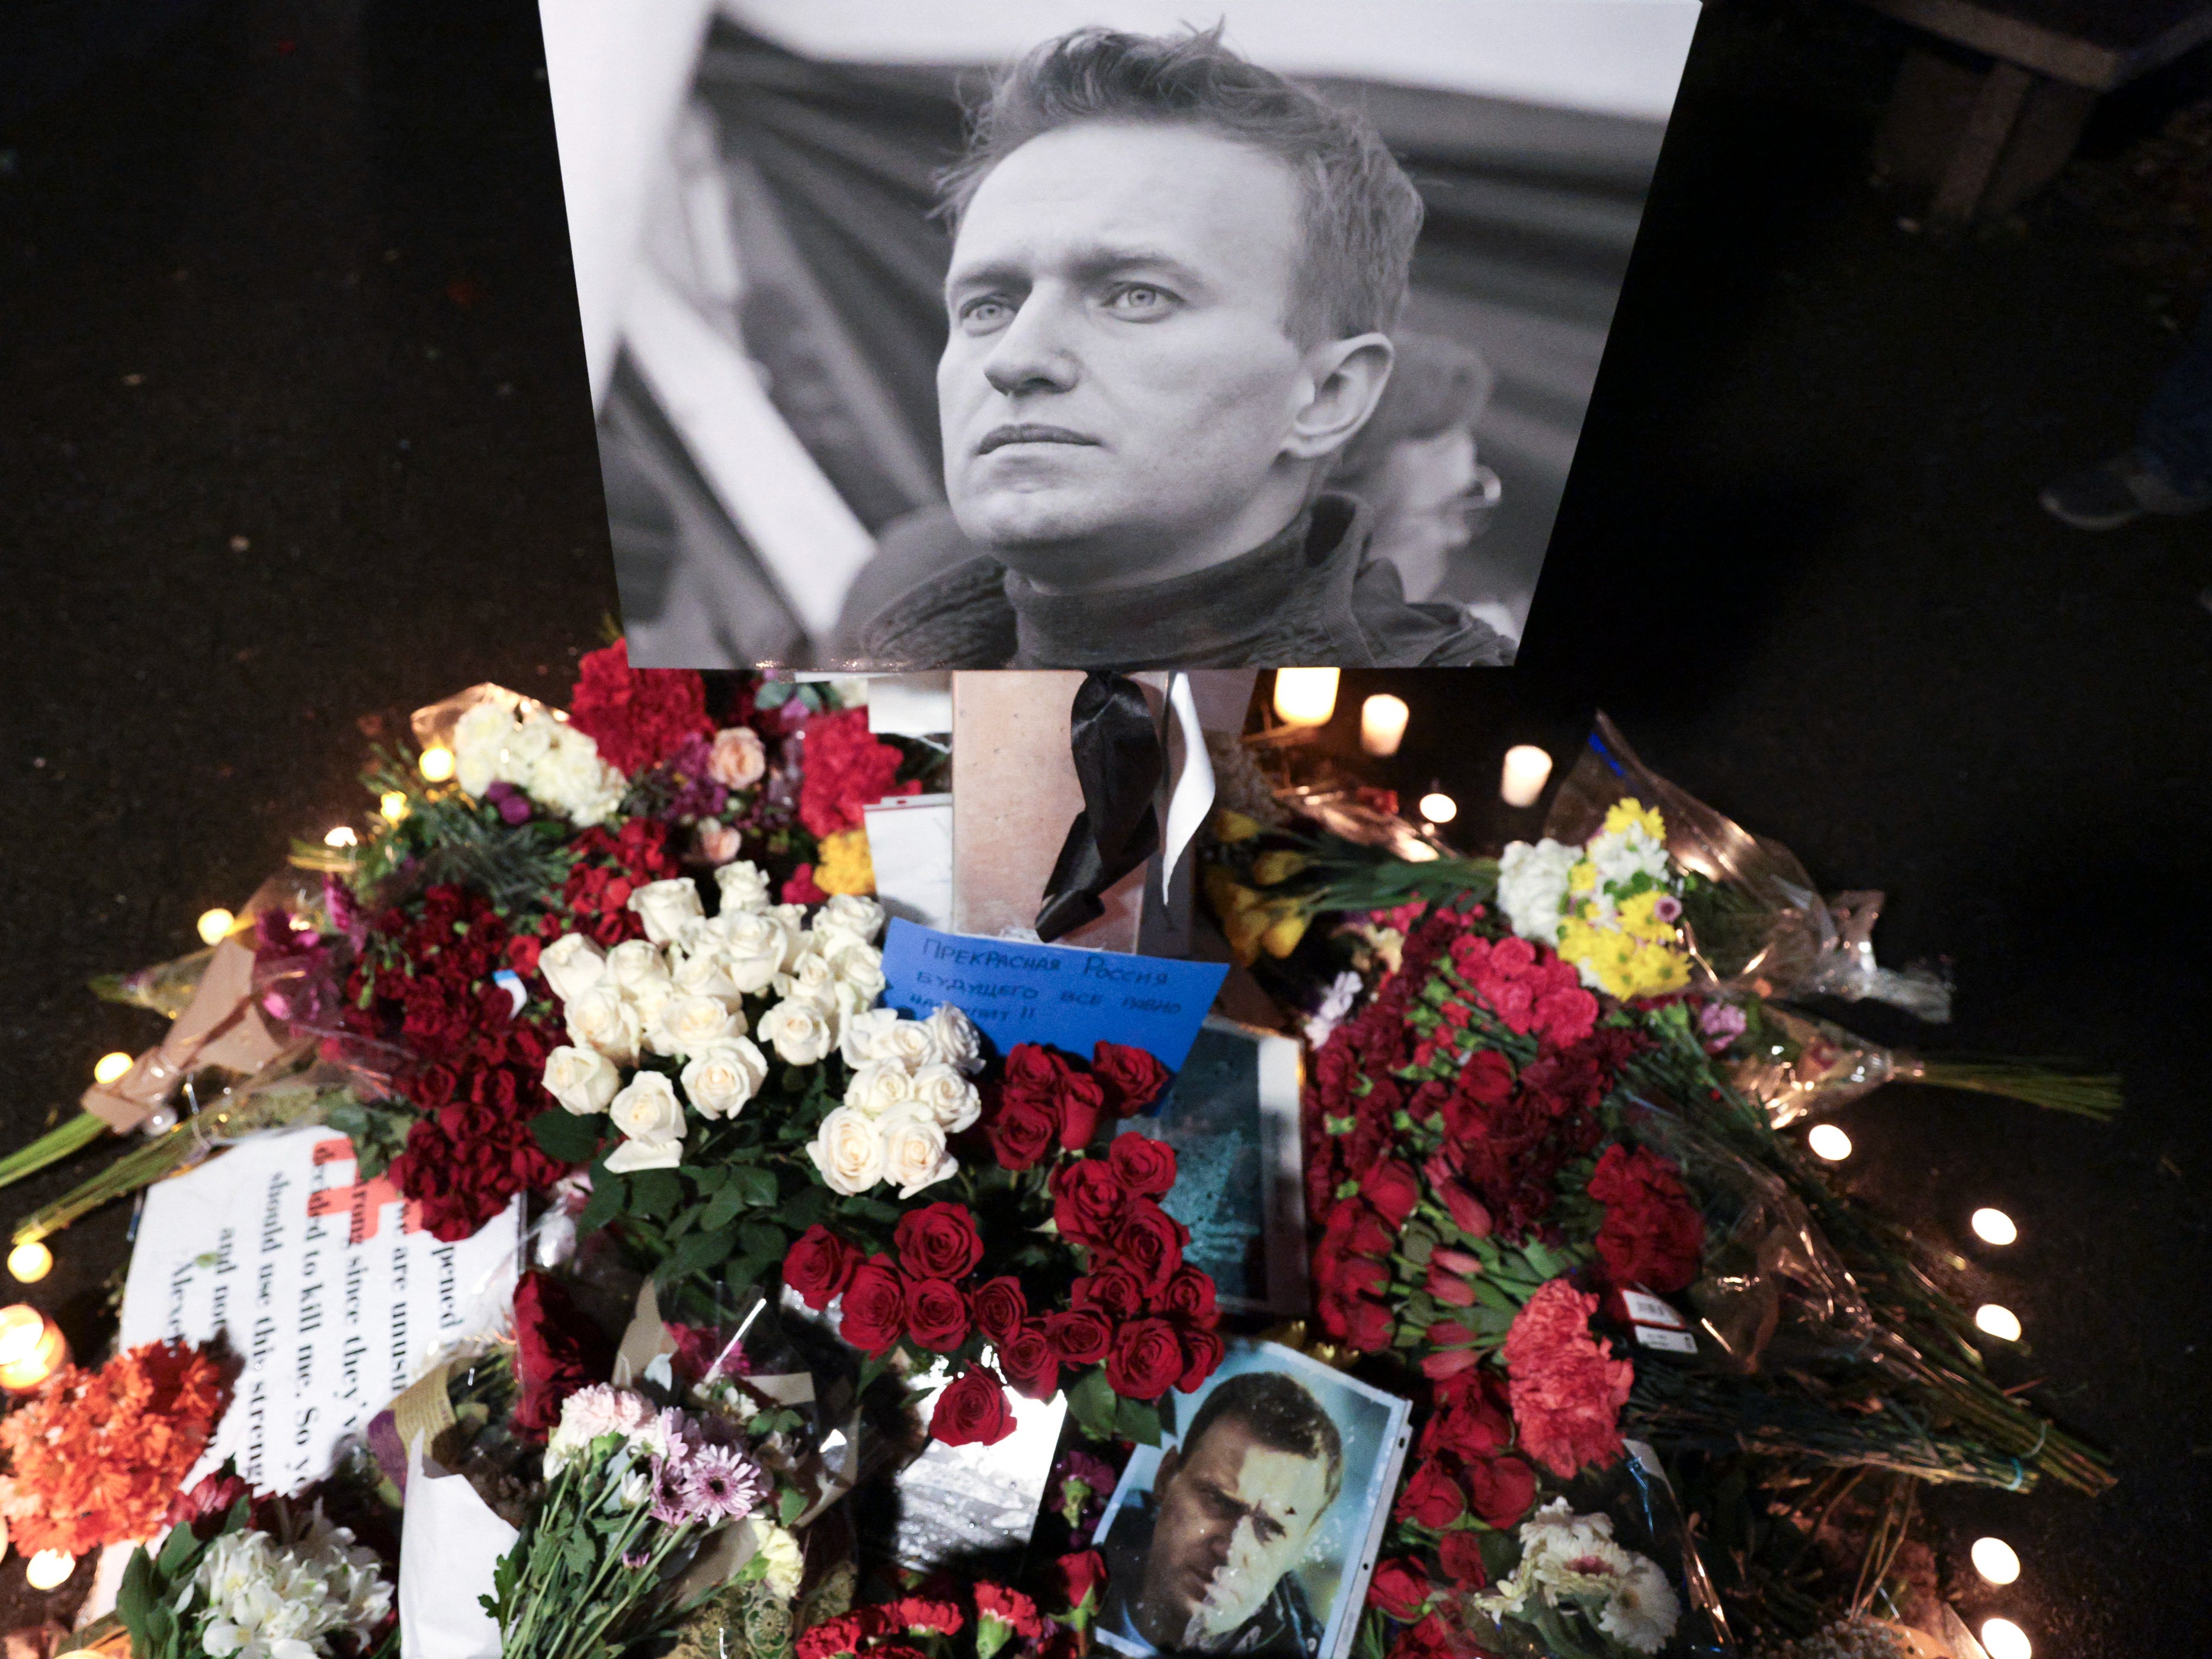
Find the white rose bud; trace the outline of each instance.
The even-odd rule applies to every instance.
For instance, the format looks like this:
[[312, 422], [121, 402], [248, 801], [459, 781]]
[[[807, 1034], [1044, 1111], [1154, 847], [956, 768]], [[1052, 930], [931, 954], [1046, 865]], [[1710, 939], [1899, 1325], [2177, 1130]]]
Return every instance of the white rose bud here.
[[765, 912], [769, 907], [771, 894], [768, 876], [754, 863], [744, 860], [721, 865], [714, 873], [720, 893], [720, 915], [728, 915], [742, 912]]
[[866, 1063], [856, 1070], [844, 1095], [844, 1104], [873, 1117], [880, 1117], [893, 1108], [915, 1097], [913, 1082], [903, 1066], [894, 1061], [876, 1060]]
[[765, 747], [759, 735], [750, 728], [742, 726], [717, 731], [712, 744], [707, 769], [709, 779], [731, 789], [744, 789], [759, 781], [766, 771]]
[[712, 1044], [692, 1057], [681, 1073], [682, 1088], [689, 1103], [708, 1118], [733, 1117], [753, 1098], [766, 1079], [768, 1062], [757, 1046], [742, 1036]]
[[876, 1120], [842, 1105], [826, 1115], [806, 1151], [832, 1190], [848, 1196], [869, 1191], [884, 1176], [885, 1139]]
[[597, 945], [583, 934], [566, 933], [540, 951], [538, 970], [557, 998], [565, 1004], [599, 984], [608, 971], [606, 960]]
[[881, 953], [870, 945], [848, 944], [830, 953], [830, 963], [841, 984], [860, 993], [864, 1006], [872, 1005], [883, 994], [888, 984], [881, 965]]
[[809, 951], [800, 956], [787, 972], [778, 975], [774, 982], [776, 994], [783, 999], [805, 1000], [826, 1010], [837, 1006], [837, 975], [826, 957], [816, 951]]
[[761, 913], [726, 911], [704, 923], [695, 942], [699, 949], [712, 949], [736, 988], [744, 995], [766, 991], [778, 973], [787, 956], [787, 943], [782, 927], [771, 916]]
[[942, 1061], [965, 1073], [973, 1074], [981, 1070], [984, 1063], [980, 1034], [963, 1012], [952, 1005], [942, 1005], [921, 1023], [929, 1029]]
[[649, 1146], [664, 1146], [682, 1140], [687, 1130], [683, 1106], [669, 1079], [659, 1072], [641, 1072], [611, 1099], [608, 1115], [614, 1126], [632, 1140]]
[[861, 945], [872, 945], [884, 926], [887, 913], [877, 901], [863, 896], [841, 894], [830, 896], [817, 913], [812, 925], [817, 934], [833, 933], [847, 937]]
[[847, 1064], [856, 1070], [872, 1060], [889, 1057], [878, 1050], [882, 1036], [899, 1023], [900, 1017], [895, 1009], [874, 1008], [849, 1016], [843, 1024], [840, 1050]]
[[744, 1036], [745, 1024], [742, 1016], [733, 1012], [726, 1003], [712, 996], [678, 994], [669, 999], [647, 1031], [646, 1044], [655, 1054], [673, 1057], [696, 1055], [715, 1043]]
[[608, 975], [617, 987], [634, 994], [645, 987], [654, 983], [667, 984], [672, 980], [667, 963], [658, 946], [647, 940], [630, 940], [617, 945], [607, 953], [606, 963]]
[[694, 924], [704, 919], [703, 908], [696, 884], [688, 878], [678, 878], [645, 884], [632, 892], [626, 908], [640, 916], [651, 943], [662, 945], [683, 941]]
[[971, 1127], [981, 1115], [980, 1091], [953, 1066], [938, 1062], [920, 1066], [911, 1079], [914, 1101], [927, 1110], [947, 1135], [957, 1134]]
[[604, 1112], [622, 1085], [618, 1070], [605, 1055], [592, 1048], [562, 1045], [550, 1050], [544, 1073], [544, 1086], [564, 1109], [580, 1116]]
[[566, 1004], [566, 1029], [572, 1043], [594, 1049], [619, 1066], [635, 1065], [644, 1023], [636, 1008], [611, 985], [602, 982]]
[[793, 1066], [817, 1064], [837, 1045], [833, 1015], [809, 1002], [786, 1000], [775, 1005], [759, 1019], [758, 1036], [773, 1046], [780, 1058]]
[[911, 1198], [919, 1192], [957, 1173], [957, 1161], [947, 1152], [945, 1133], [918, 1103], [908, 1103], [879, 1121], [884, 1130], [883, 1178], [899, 1186], [901, 1198]]

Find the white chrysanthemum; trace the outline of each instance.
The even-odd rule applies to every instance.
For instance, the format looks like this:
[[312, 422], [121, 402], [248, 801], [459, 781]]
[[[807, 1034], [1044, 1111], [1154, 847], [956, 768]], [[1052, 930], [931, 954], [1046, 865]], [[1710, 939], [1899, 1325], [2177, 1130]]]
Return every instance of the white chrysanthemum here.
[[756, 1514], [742, 1523], [750, 1530], [757, 1554], [765, 1562], [764, 1583], [771, 1594], [787, 1601], [796, 1596], [803, 1577], [804, 1560], [801, 1547], [793, 1534]]
[[623, 775], [600, 757], [594, 739], [568, 725], [550, 721], [551, 741], [545, 752], [532, 765], [523, 786], [533, 798], [556, 809], [580, 827], [592, 827], [617, 810], [628, 786]]
[[1641, 1654], [1656, 1654], [1672, 1637], [1680, 1618], [1680, 1606], [1665, 1575], [1656, 1563], [1640, 1555], [1632, 1555], [1631, 1565], [1595, 1618], [1600, 1630]]
[[1508, 845], [1501, 857], [1497, 891], [1499, 908], [1504, 911], [1518, 937], [1556, 946], [1568, 885], [1569, 872], [1581, 856], [1577, 850], [1547, 837], [1533, 845], [1517, 841]]
[[213, 1541], [195, 1573], [194, 1584], [207, 1599], [208, 1615], [201, 1633], [202, 1650], [216, 1659], [313, 1659], [329, 1651], [329, 1638], [343, 1632], [362, 1643], [391, 1610], [393, 1592], [372, 1552], [356, 1546], [351, 1531], [329, 1524], [318, 1504], [304, 1533], [288, 1546], [259, 1530], [222, 1534]]
[[1601, 834], [1589, 842], [1584, 854], [1595, 867], [1601, 890], [1607, 886], [1626, 887], [1637, 875], [1644, 875], [1663, 883], [1668, 874], [1667, 854], [1663, 843], [1654, 839], [1641, 823], [1631, 823], [1620, 830]]

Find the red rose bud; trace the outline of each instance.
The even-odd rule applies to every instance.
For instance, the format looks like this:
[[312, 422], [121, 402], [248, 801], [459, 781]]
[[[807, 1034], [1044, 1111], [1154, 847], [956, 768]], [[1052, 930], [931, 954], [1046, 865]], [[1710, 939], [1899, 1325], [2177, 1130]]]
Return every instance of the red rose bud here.
[[1462, 1347], [1472, 1344], [1477, 1340], [1474, 1333], [1455, 1321], [1439, 1321], [1431, 1323], [1425, 1334], [1426, 1340], [1432, 1347], [1440, 1349]]
[[1164, 1319], [1136, 1319], [1122, 1327], [1106, 1362], [1106, 1379], [1112, 1391], [1123, 1398], [1148, 1402], [1156, 1400], [1178, 1381], [1184, 1370], [1184, 1352], [1174, 1327]]
[[1389, 1347], [1395, 1324], [1389, 1308], [1379, 1302], [1362, 1298], [1346, 1300], [1345, 1308], [1346, 1328], [1346, 1339], [1352, 1346], [1368, 1352], [1379, 1352]]
[[1025, 1295], [1018, 1280], [1010, 1275], [1002, 1275], [987, 1281], [973, 1293], [972, 1310], [975, 1325], [994, 1346], [1008, 1341], [1029, 1316]]
[[1455, 1181], [1439, 1184], [1437, 1190], [1455, 1225], [1472, 1238], [1489, 1237], [1494, 1228], [1493, 1219], [1486, 1207], [1461, 1184]]
[[1003, 1387], [989, 1370], [971, 1364], [940, 1394], [932, 1415], [930, 1428], [933, 1437], [945, 1445], [994, 1444], [1014, 1431], [1014, 1417]]
[[969, 1330], [969, 1304], [959, 1290], [947, 1280], [938, 1279], [909, 1279], [905, 1288], [905, 1318], [908, 1335], [921, 1347], [936, 1352], [952, 1352], [965, 1344]]
[[1102, 1363], [1110, 1350], [1114, 1334], [1114, 1322], [1098, 1308], [1080, 1307], [1048, 1316], [1042, 1328], [1054, 1352], [1064, 1364], [1079, 1367]]
[[1126, 1118], [1147, 1109], [1166, 1088], [1173, 1075], [1149, 1053], [1141, 1048], [1101, 1040], [1093, 1047], [1093, 1077], [1103, 1086], [1108, 1109]]
[[1455, 1587], [1465, 1590], [1480, 1589], [1488, 1583], [1487, 1569], [1481, 1554], [1479, 1533], [1468, 1530], [1456, 1530], [1445, 1533], [1438, 1544], [1441, 1569]]
[[1158, 1298], [1162, 1309], [1177, 1318], [1211, 1329], [1218, 1321], [1215, 1284], [1208, 1273], [1187, 1263], [1176, 1271]]
[[1372, 1205], [1383, 1223], [1394, 1231], [1401, 1228], [1416, 1206], [1421, 1195], [1420, 1181], [1413, 1170], [1394, 1158], [1380, 1160], [1359, 1182], [1360, 1194]]
[[1040, 1401], [1049, 1400], [1059, 1389], [1060, 1361], [1043, 1327], [1032, 1323], [1021, 1328], [1010, 1341], [997, 1350], [1000, 1362], [1010, 1382], [1024, 1395]]
[[872, 1357], [880, 1357], [896, 1345], [904, 1333], [905, 1296], [902, 1279], [888, 1256], [878, 1255], [855, 1268], [843, 1294], [841, 1333], [844, 1340]]
[[1449, 1247], [1440, 1247], [1432, 1251], [1430, 1260], [1432, 1266], [1441, 1267], [1452, 1273], [1468, 1278], [1478, 1277], [1483, 1271], [1481, 1261], [1471, 1253]]
[[783, 1268], [783, 1281], [811, 1308], [819, 1312], [846, 1289], [862, 1259], [861, 1253], [818, 1224], [809, 1227], [787, 1252]]
[[1105, 1092], [1096, 1079], [1072, 1074], [1063, 1079], [1057, 1095], [1060, 1144], [1064, 1151], [1080, 1152], [1089, 1146], [1095, 1133], [1098, 1119], [1105, 1107]]
[[1054, 1566], [1065, 1617], [1079, 1631], [1086, 1628], [1096, 1613], [1106, 1583], [1106, 1571], [1102, 1555], [1096, 1551], [1086, 1551], [1060, 1557]]
[[1418, 1619], [1425, 1609], [1432, 1591], [1428, 1575], [1413, 1558], [1399, 1557], [1378, 1564], [1369, 1583], [1368, 1602], [1390, 1617], [1404, 1622]]
[[1424, 1354], [1419, 1365], [1425, 1376], [1433, 1381], [1441, 1381], [1467, 1370], [1477, 1364], [1477, 1356], [1468, 1348]]
[[1427, 1276], [1425, 1288], [1435, 1300], [1452, 1306], [1464, 1308], [1472, 1306], [1476, 1299], [1472, 1285], [1465, 1279], [1452, 1275], [1432, 1265]]
[[1178, 1391], [1188, 1394], [1195, 1390], [1218, 1369], [1224, 1352], [1224, 1344], [1218, 1334], [1210, 1329], [1185, 1328], [1180, 1334], [1183, 1354], [1183, 1369], [1175, 1385]]
[[1000, 1108], [986, 1125], [986, 1133], [1000, 1166], [1012, 1171], [1024, 1171], [1035, 1166], [1056, 1144], [1058, 1121], [1044, 1103], [1010, 1094], [1002, 1096]]
[[965, 1277], [982, 1260], [983, 1246], [971, 1213], [963, 1205], [939, 1201], [903, 1215], [896, 1224], [894, 1237], [902, 1267], [913, 1277], [957, 1281]]
[[1163, 1197], [1173, 1188], [1176, 1174], [1176, 1155], [1173, 1147], [1164, 1140], [1134, 1132], [1116, 1135], [1109, 1145], [1109, 1166], [1124, 1189], [1141, 1196]]
[[1424, 1462], [1415, 1471], [1401, 1494], [1394, 1514], [1397, 1519], [1413, 1522], [1435, 1531], [1443, 1531], [1466, 1513], [1466, 1498], [1462, 1490], [1443, 1465], [1433, 1459]]
[[1518, 1457], [1502, 1456], [1470, 1462], [1465, 1474], [1474, 1511], [1487, 1525], [1501, 1532], [1516, 1526], [1534, 1502], [1535, 1479], [1532, 1466]]

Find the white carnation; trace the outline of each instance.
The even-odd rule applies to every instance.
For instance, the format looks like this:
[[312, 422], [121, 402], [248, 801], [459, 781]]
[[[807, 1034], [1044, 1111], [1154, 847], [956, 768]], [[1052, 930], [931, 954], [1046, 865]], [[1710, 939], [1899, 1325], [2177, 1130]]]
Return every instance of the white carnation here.
[[805, 1001], [787, 1000], [775, 1004], [761, 1017], [757, 1031], [761, 1039], [771, 1044], [786, 1064], [805, 1066], [818, 1063], [836, 1046], [836, 1027], [833, 1012]]
[[598, 985], [609, 971], [607, 963], [599, 946], [585, 935], [572, 933], [564, 934], [540, 951], [538, 969], [556, 997], [565, 1004]]
[[848, 1196], [867, 1192], [884, 1178], [886, 1138], [877, 1120], [847, 1106], [840, 1106], [825, 1115], [814, 1139], [805, 1149], [830, 1189]]
[[703, 907], [696, 884], [687, 877], [650, 882], [636, 888], [630, 896], [626, 908], [641, 917], [648, 940], [658, 946], [680, 943], [687, 939], [694, 925], [704, 919]]
[[554, 1048], [548, 1055], [543, 1079], [545, 1088], [565, 1110], [580, 1116], [605, 1112], [621, 1085], [620, 1073], [607, 1057], [592, 1048], [564, 1045]]
[[711, 1119], [734, 1116], [754, 1097], [766, 1079], [768, 1063], [759, 1048], [750, 1040], [738, 1036], [708, 1046], [691, 1057], [679, 1077], [684, 1094], [692, 1106]]
[[803, 1577], [804, 1560], [802, 1549], [796, 1537], [787, 1529], [754, 1515], [740, 1523], [750, 1529], [757, 1553], [765, 1565], [764, 1582], [773, 1595], [787, 1601], [796, 1597]]
[[728, 915], [741, 912], [759, 912], [767, 910], [772, 896], [767, 875], [756, 865], [746, 860], [723, 865], [714, 872], [720, 894], [720, 915]]
[[362, 1644], [391, 1611], [393, 1593], [373, 1552], [356, 1546], [351, 1531], [329, 1524], [318, 1504], [306, 1528], [287, 1544], [258, 1529], [222, 1534], [210, 1543], [193, 1574], [192, 1585], [207, 1603], [199, 1647], [213, 1659], [308, 1659], [330, 1649], [331, 1638], [343, 1634]]
[[1498, 902], [1519, 937], [1556, 946], [1567, 892], [1569, 872], [1581, 857], [1577, 849], [1546, 838], [1533, 845], [1520, 841], [1509, 844], [1501, 856], [1497, 892]]
[[533, 798], [557, 810], [580, 827], [591, 827], [610, 817], [619, 806], [627, 786], [622, 774], [599, 758], [595, 741], [570, 726], [553, 723], [551, 744], [531, 768], [524, 787]]

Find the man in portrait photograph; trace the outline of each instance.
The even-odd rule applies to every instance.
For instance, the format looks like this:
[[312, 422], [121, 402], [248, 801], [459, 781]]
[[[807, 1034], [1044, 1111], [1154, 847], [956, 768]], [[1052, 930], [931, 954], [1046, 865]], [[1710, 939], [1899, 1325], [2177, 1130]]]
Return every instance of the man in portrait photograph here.
[[1278, 1371], [1245, 1371], [1221, 1382], [1206, 1395], [1176, 1448], [1162, 1457], [1150, 1491], [1123, 1502], [1113, 1516], [1105, 1546], [1109, 1582], [1097, 1629], [1108, 1645], [1131, 1656], [1189, 1654], [1278, 1656], [1316, 1659], [1324, 1630], [1295, 1571], [1343, 1484], [1345, 1459], [1340, 1431], [1311, 1392], [1296, 1378]]
[[1457, 605], [1408, 601], [1395, 564], [1374, 554], [1371, 506], [1325, 486], [1336, 459], [1372, 416], [1389, 380], [1423, 203], [1370, 122], [1233, 53], [1213, 30], [1156, 38], [1088, 27], [1040, 46], [1002, 76], [976, 121], [967, 160], [947, 178], [944, 207], [955, 236], [945, 292], [950, 334], [937, 374], [946, 489], [955, 527], [974, 553], [890, 599], [860, 629], [859, 659], [878, 666], [1121, 668], [1324, 665], [1389, 666], [1501, 665], [1511, 644]]

